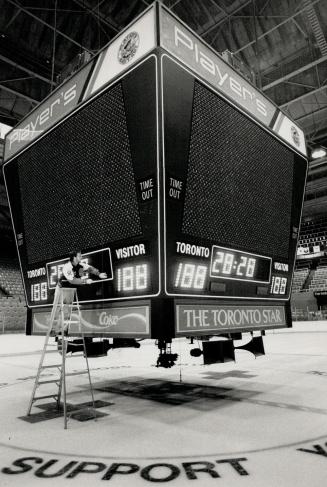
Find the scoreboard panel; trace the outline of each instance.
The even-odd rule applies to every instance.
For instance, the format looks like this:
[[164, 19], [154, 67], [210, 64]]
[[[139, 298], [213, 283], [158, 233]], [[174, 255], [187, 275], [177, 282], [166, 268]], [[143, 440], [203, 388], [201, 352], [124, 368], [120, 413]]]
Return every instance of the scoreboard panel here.
[[169, 341], [174, 336], [205, 335], [291, 326], [290, 293], [303, 200], [307, 166], [304, 133], [262, 93], [249, 83], [160, 3], [155, 3], [118, 36], [94, 59], [54, 92], [8, 135], [6, 142], [7, 161], [3, 169], [28, 305], [31, 310], [27, 332], [42, 333], [46, 332], [55, 288], [71, 250], [81, 251], [84, 262], [107, 274], [107, 278], [78, 288], [84, 331], [89, 334], [128, 337], [151, 337]]
[[81, 250], [84, 261], [108, 275], [106, 280], [96, 280], [88, 286], [80, 286], [79, 297], [81, 302], [106, 301], [156, 295], [159, 290], [158, 229], [159, 222], [158, 215], [157, 180], [158, 167], [157, 154], [157, 121], [156, 58], [151, 56], [128, 75], [82, 107], [5, 165], [4, 172], [17, 241], [28, 307], [37, 307], [52, 304], [54, 290], [70, 251]]
[[217, 297], [233, 299], [280, 300], [285, 301], [289, 299], [307, 167], [306, 159], [292, 151], [266, 130], [256, 123], [173, 59], [164, 54], [162, 58], [165, 168], [166, 292], [172, 296]]

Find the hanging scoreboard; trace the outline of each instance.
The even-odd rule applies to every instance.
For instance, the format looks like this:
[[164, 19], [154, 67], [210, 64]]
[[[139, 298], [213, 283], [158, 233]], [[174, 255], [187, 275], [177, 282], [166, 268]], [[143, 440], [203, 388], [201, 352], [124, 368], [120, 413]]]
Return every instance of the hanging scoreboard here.
[[[54, 290], [70, 251], [82, 250], [84, 262], [108, 274], [106, 280], [94, 280], [93, 284], [81, 287], [79, 293], [80, 301], [91, 301], [153, 295], [158, 292], [158, 227], [156, 129], [152, 122], [156, 120], [155, 62], [152, 58], [90, 103], [84, 106], [5, 166], [5, 175], [18, 242], [28, 305], [35, 306], [52, 303]], [[134, 96], [135, 90], [147, 89], [147, 104]], [[146, 144], [144, 149], [141, 145], [141, 137]], [[140, 128], [139, 119], [143, 120], [144, 126]]]
[[84, 262], [108, 274], [105, 280], [94, 278], [92, 283], [78, 288], [86, 328], [91, 332], [116, 336], [144, 336], [161, 337], [290, 326], [289, 300], [307, 168], [304, 133], [259, 91], [237, 73], [183, 24], [160, 4], [154, 4], [94, 59], [54, 92], [6, 137], [4, 173], [28, 306], [33, 311], [27, 332], [43, 332], [57, 283], [70, 250], [82, 250]]
[[167, 258], [166, 289], [168, 294], [173, 295], [258, 299], [265, 298], [270, 300], [289, 299], [307, 166], [306, 160], [284, 145], [273, 135], [243, 114], [177, 63], [166, 56], [163, 60], [163, 94], [165, 147], [166, 195], [166, 250]]

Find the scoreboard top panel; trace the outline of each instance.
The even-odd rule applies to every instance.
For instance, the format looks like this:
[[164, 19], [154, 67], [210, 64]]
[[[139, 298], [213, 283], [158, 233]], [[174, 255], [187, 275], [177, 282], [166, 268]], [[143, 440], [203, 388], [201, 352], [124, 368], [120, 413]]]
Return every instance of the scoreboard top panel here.
[[121, 32], [88, 63], [47, 97], [6, 136], [4, 156], [5, 161], [13, 157], [79, 106], [104, 89], [112, 80], [116, 79], [141, 60], [157, 47], [161, 47], [247, 112], [260, 123], [268, 127], [295, 150], [306, 156], [304, 133], [300, 127], [279, 110], [264, 94], [242, 76], [195, 33], [159, 2], [155, 2]]

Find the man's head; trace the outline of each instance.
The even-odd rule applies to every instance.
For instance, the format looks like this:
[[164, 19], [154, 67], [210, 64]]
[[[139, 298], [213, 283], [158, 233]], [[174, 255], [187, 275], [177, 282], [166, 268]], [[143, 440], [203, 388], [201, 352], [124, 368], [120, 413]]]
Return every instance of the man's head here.
[[82, 260], [82, 256], [81, 251], [72, 251], [74, 252], [70, 252], [69, 257], [70, 260], [73, 265], [77, 265]]

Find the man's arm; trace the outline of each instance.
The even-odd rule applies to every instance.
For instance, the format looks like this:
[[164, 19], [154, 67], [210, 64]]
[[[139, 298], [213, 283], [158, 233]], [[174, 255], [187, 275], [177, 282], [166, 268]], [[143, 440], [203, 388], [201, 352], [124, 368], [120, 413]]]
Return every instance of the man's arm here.
[[73, 279], [69, 281], [72, 284], [81, 285], [88, 284], [91, 282], [87, 282], [92, 280], [85, 278], [78, 278], [74, 277]]
[[82, 263], [84, 270], [94, 275], [95, 275], [101, 279], [105, 279], [107, 278], [107, 274], [106, 273], [102, 273], [97, 269], [94, 267], [87, 264]]
[[98, 276], [100, 275], [100, 271], [92, 266], [89, 265], [87, 269], [86, 268], [87, 272], [88, 272], [94, 275]]

